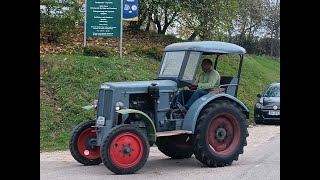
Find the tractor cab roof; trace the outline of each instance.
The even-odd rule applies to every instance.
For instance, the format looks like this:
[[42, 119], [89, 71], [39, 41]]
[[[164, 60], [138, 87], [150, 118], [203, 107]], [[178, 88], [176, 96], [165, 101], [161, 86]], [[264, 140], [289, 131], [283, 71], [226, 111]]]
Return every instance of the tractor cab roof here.
[[235, 44], [225, 42], [215, 41], [197, 41], [195, 42], [190, 42], [174, 43], [165, 47], [164, 51], [166, 52], [173, 51], [196, 51], [203, 52], [204, 55], [217, 54], [245, 54], [246, 52], [247, 51], [243, 48]]

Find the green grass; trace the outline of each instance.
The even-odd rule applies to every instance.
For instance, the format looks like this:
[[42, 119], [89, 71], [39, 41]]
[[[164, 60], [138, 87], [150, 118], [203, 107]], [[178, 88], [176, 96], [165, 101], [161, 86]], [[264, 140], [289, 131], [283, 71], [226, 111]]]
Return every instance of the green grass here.
[[[53, 95], [41, 95], [40, 102], [41, 107], [40, 114], [40, 150], [55, 150], [66, 149], [68, 145], [68, 141], [72, 130], [76, 125], [83, 121], [94, 117], [94, 111], [87, 111], [81, 108], [94, 100], [97, 96], [98, 89], [102, 82], [115, 81], [126, 81], [149, 80], [155, 78], [159, 66], [159, 62], [152, 59], [135, 57], [130, 60], [126, 58], [121, 60], [117, 57], [105, 58], [100, 58], [78, 55], [48, 55], [40, 59], [40, 64], [47, 68], [47, 72], [43, 76], [45, 86], [50, 92], [54, 92]], [[54, 97], [58, 101], [53, 101]]]
[[[78, 55], [48, 55], [40, 58], [40, 65], [48, 70], [43, 75], [43, 84], [50, 93], [42, 94], [40, 98], [40, 150], [44, 151], [63, 150], [68, 148], [68, 142], [72, 131], [75, 126], [87, 119], [95, 118], [94, 111], [87, 111], [81, 108], [96, 99], [99, 86], [104, 82], [113, 81], [127, 81], [150, 80], [154, 79], [158, 70], [160, 62], [146, 57], [139, 57], [135, 55], [130, 55], [130, 59], [126, 57], [122, 60], [117, 57], [101, 58]], [[256, 94], [261, 93], [267, 85], [273, 82], [280, 81], [280, 62], [265, 56], [245, 55], [238, 94], [238, 98], [250, 109], [250, 116], [249, 123], [252, 123], [253, 109], [255, 103], [257, 99]], [[235, 75], [238, 65], [238, 55], [230, 58], [224, 58], [218, 65], [218, 71], [224, 75]]]

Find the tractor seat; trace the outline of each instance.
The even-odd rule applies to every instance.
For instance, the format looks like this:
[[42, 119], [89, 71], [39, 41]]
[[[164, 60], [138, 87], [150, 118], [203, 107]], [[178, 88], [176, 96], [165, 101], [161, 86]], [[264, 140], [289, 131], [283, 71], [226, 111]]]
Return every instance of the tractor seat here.
[[216, 88], [216, 89], [209, 92], [211, 94], [220, 93], [224, 93], [226, 89], [227, 88]]

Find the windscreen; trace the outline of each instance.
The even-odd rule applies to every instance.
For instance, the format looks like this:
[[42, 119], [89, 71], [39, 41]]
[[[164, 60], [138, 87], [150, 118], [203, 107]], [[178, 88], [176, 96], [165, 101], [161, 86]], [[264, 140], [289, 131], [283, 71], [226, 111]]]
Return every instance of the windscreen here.
[[184, 56], [185, 56], [185, 51], [179, 51], [175, 52], [166, 52], [164, 58], [161, 69], [159, 75], [159, 76], [163, 76], [178, 77], [180, 71]]
[[197, 70], [197, 65], [199, 61], [200, 56], [200, 52], [190, 52], [189, 59], [188, 57], [186, 68], [184, 72], [182, 80], [187, 81], [193, 81], [193, 78]]
[[280, 97], [280, 86], [270, 86], [272, 87], [268, 88], [269, 89], [265, 92], [264, 97]]

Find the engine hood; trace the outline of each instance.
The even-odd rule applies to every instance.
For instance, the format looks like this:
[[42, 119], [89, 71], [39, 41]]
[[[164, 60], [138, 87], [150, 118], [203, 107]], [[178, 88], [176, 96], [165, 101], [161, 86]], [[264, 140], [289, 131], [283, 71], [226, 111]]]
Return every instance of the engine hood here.
[[117, 91], [135, 92], [138, 93], [140, 92], [143, 93], [147, 92], [149, 85], [150, 87], [152, 83], [158, 84], [156, 85], [159, 86], [159, 91], [162, 92], [167, 92], [165, 91], [171, 92], [175, 92], [177, 89], [177, 83], [173, 81], [169, 80], [153, 80], [151, 81], [140, 81], [120, 82], [106, 82], [102, 84], [100, 88], [103, 89], [109, 89]]
[[262, 102], [263, 106], [276, 106], [280, 107], [280, 97], [262, 97]]

